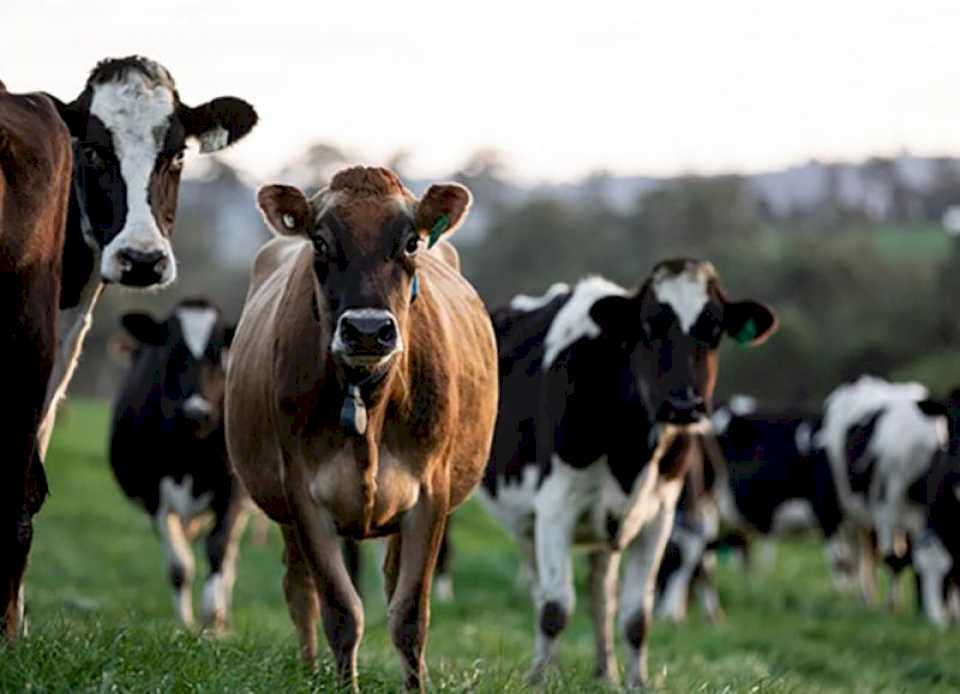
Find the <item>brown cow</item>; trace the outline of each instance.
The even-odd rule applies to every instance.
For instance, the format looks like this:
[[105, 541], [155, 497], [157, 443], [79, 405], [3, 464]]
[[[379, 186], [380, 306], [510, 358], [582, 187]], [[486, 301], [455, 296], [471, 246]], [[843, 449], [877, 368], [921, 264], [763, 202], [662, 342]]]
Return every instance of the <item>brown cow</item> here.
[[4, 456], [0, 468], [0, 628], [7, 639], [16, 638], [23, 624], [23, 579], [32, 537], [32, 519], [42, 504], [48, 490], [37, 444], [37, 436], [42, 417], [47, 383], [53, 366], [56, 347], [56, 316], [61, 280], [61, 255], [71, 178], [72, 158], [70, 135], [51, 101], [41, 94], [17, 95], [8, 93], [0, 82], [0, 322], [0, 352], [8, 366], [5, 387], [8, 394], [0, 408], [4, 434]]
[[259, 190], [258, 203], [268, 225], [280, 236], [261, 249], [233, 346], [227, 386], [226, 419], [229, 454], [255, 502], [284, 529], [286, 571], [284, 588], [290, 614], [297, 628], [303, 657], [311, 663], [317, 655], [316, 625], [319, 611], [343, 682], [357, 687], [356, 655], [364, 621], [361, 602], [350, 580], [340, 551], [340, 539], [391, 536], [384, 568], [391, 637], [403, 660], [407, 688], [422, 688], [431, 581], [448, 513], [464, 501], [482, 477], [497, 412], [496, 348], [490, 320], [476, 292], [453, 267], [455, 256], [447, 250], [429, 251], [426, 244], [460, 225], [472, 200], [466, 188], [455, 184], [433, 185], [419, 202], [388, 169], [356, 167], [339, 172], [328, 187], [309, 200], [296, 188], [274, 185]]

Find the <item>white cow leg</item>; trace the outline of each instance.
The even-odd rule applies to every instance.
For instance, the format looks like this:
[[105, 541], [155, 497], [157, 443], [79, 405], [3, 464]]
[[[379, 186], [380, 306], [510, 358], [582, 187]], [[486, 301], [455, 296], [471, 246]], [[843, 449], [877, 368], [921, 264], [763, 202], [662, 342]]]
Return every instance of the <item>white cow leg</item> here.
[[162, 507], [155, 520], [156, 525], [162, 539], [167, 560], [170, 581], [174, 592], [174, 609], [182, 624], [189, 628], [193, 623], [193, 615], [191, 589], [194, 576], [194, 561], [192, 551], [186, 536], [181, 518], [174, 513], [168, 512]]
[[614, 632], [617, 603], [618, 578], [621, 553], [607, 550], [600, 550], [590, 554], [591, 609], [595, 632], [596, 654], [596, 664], [595, 677], [613, 685], [619, 684], [619, 671], [616, 658]]
[[649, 631], [651, 625], [656, 575], [672, 528], [676, 496], [674, 494], [672, 502], [661, 503], [660, 509], [647, 523], [627, 550], [620, 611], [620, 623], [628, 648], [627, 687], [644, 687], [648, 681], [648, 669], [647, 658]]
[[717, 562], [716, 553], [712, 550], [705, 552], [701, 564], [701, 575], [695, 579], [696, 592], [703, 610], [709, 622], [716, 624], [723, 619], [724, 615], [716, 587], [716, 568]]
[[695, 533], [678, 526], [673, 530], [672, 539], [680, 547], [681, 557], [681, 565], [669, 578], [657, 607], [657, 615], [680, 624], [686, 620], [693, 576], [702, 558], [705, 545], [702, 537]]
[[541, 680], [552, 659], [554, 643], [557, 637], [565, 627], [575, 605], [574, 581], [571, 550], [572, 533], [579, 511], [572, 502], [576, 497], [571, 494], [570, 475], [557, 475], [555, 470], [555, 474], [549, 477], [540, 490], [544, 502], [537, 506], [535, 524], [535, 549], [537, 581], [534, 588], [534, 598], [536, 613], [535, 653], [530, 676], [533, 681]]
[[203, 616], [204, 626], [220, 634], [227, 629], [233, 588], [235, 581], [239, 539], [247, 522], [248, 516], [242, 503], [235, 502], [223, 513], [218, 514], [213, 528], [206, 539], [206, 548], [210, 572], [205, 584], [203, 596]]

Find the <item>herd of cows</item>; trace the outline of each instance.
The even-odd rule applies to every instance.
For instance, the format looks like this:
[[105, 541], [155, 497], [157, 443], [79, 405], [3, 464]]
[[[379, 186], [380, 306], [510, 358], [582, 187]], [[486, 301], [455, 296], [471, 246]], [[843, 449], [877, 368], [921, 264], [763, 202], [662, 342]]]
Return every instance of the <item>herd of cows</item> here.
[[[761, 302], [729, 299], [712, 264], [685, 258], [662, 261], [632, 290], [595, 276], [489, 311], [463, 275], [449, 236], [468, 214], [472, 196], [461, 184], [433, 184], [419, 200], [387, 169], [356, 167], [341, 171], [313, 198], [285, 184], [263, 187], [255, 201], [275, 237], [258, 252], [239, 324], [227, 324], [217, 307], [199, 298], [182, 302], [162, 321], [142, 313], [126, 314], [113, 350], [129, 364], [114, 409], [108, 455], [120, 488], [151, 517], [165, 549], [177, 616], [192, 625], [193, 541], [203, 529], [209, 570], [203, 590], [203, 623], [220, 630], [228, 623], [238, 544], [251, 502], [283, 530], [284, 593], [305, 660], [317, 659], [317, 623], [321, 621], [341, 679], [354, 688], [365, 613], [356, 585], [354, 541], [382, 537], [387, 543], [383, 567], [390, 635], [402, 659], [407, 688], [422, 689], [430, 594], [450, 515], [474, 491], [516, 541], [536, 612], [532, 678], [542, 677], [575, 604], [573, 549], [587, 551], [598, 677], [616, 683], [615, 624], [618, 620], [627, 651], [626, 685], [647, 682], [647, 646], [654, 613], [683, 620], [691, 596], [699, 596], [709, 618], [722, 613], [713, 578], [717, 548], [800, 528], [823, 533], [831, 572], [842, 587], [858, 583], [866, 600], [875, 600], [875, 564], [916, 574], [920, 606], [937, 626], [960, 618], [960, 394], [935, 402], [920, 384], [893, 384], [868, 376], [835, 389], [820, 412], [765, 412], [744, 396], [713, 407], [722, 339], [759, 346], [777, 330], [777, 315]], [[251, 105], [226, 96], [192, 108], [181, 102], [169, 72], [149, 59], [131, 57], [98, 63], [79, 97], [67, 104], [45, 94], [0, 94], [0, 350], [10, 357], [14, 393], [1, 404], [9, 445], [0, 474], [0, 602], [4, 635], [12, 641], [24, 630], [24, 578], [35, 516], [48, 492], [43, 463], [56, 411], [72, 376], [98, 298], [109, 283], [145, 288], [166, 286], [177, 276], [171, 237], [185, 145], [196, 140], [202, 153], [221, 150], [246, 136], [258, 119]]]

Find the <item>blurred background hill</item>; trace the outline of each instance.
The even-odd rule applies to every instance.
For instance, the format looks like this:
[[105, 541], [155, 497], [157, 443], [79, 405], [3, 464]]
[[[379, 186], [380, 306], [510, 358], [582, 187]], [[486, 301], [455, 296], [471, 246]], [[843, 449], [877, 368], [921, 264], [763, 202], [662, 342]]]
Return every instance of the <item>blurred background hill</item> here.
[[[749, 297], [769, 302], [781, 313], [782, 329], [765, 348], [741, 359], [737, 348], [728, 347], [721, 370], [720, 397], [742, 388], [787, 408], [812, 407], [839, 382], [869, 372], [893, 378], [918, 378], [940, 392], [960, 381], [958, 297], [956, 226], [960, 201], [960, 159], [903, 155], [857, 162], [811, 161], [781, 170], [746, 175], [618, 176], [600, 170], [570, 183], [523, 184], [516, 182], [497, 150], [481, 148], [446, 177], [468, 185], [476, 196], [472, 215], [454, 239], [462, 254], [465, 272], [492, 307], [520, 292], [541, 293], [554, 281], [570, 281], [597, 272], [627, 285], [639, 284], [656, 260], [677, 254], [712, 259], [732, 298]], [[181, 195], [174, 238], [182, 274], [173, 288], [148, 296], [111, 287], [100, 305], [72, 392], [79, 395], [112, 396], [120, 370], [107, 358], [107, 340], [117, 331], [119, 315], [128, 310], [149, 310], [160, 317], [182, 297], [204, 295], [218, 302], [232, 321], [240, 315], [251, 260], [268, 234], [253, 203], [258, 183], [220, 159], [205, 157], [191, 160]], [[316, 191], [338, 169], [358, 159], [330, 143], [317, 143], [271, 178]], [[432, 181], [411, 179], [404, 172], [410, 154], [401, 150], [384, 163], [397, 170], [414, 192], [420, 195]]]

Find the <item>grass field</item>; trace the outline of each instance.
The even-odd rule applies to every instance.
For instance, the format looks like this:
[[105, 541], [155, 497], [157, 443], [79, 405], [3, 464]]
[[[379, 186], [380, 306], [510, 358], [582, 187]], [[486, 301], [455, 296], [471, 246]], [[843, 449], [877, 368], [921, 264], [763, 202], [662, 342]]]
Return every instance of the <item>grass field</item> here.
[[[11, 651], [0, 650], [0, 692], [40, 691], [275, 692], [332, 690], [330, 663], [325, 659], [318, 673], [307, 672], [298, 662], [294, 634], [282, 599], [279, 536], [274, 530], [268, 546], [253, 547], [245, 537], [239, 563], [232, 636], [218, 641], [182, 631], [175, 623], [159, 544], [146, 518], [120, 494], [111, 477], [104, 455], [106, 409], [99, 403], [74, 401], [54, 440], [48, 465], [52, 494], [39, 519], [29, 581], [30, 636]], [[960, 632], [937, 633], [910, 609], [898, 616], [868, 609], [832, 591], [819, 547], [811, 541], [782, 546], [773, 573], [745, 581], [732, 562], [721, 559], [721, 593], [728, 619], [716, 627], [704, 624], [696, 613], [686, 626], [656, 625], [652, 636], [651, 669], [656, 690], [683, 692], [950, 691], [960, 690]], [[532, 646], [533, 620], [528, 596], [515, 587], [516, 555], [508, 539], [474, 502], [459, 512], [454, 529], [456, 601], [434, 606], [428, 660], [433, 691], [523, 692]], [[387, 635], [380, 587], [369, 550], [365, 590], [368, 620], [359, 658], [363, 691], [396, 691], [401, 672]], [[560, 642], [560, 665], [543, 690], [553, 692], [592, 691], [592, 639], [582, 589], [576, 616]]]

